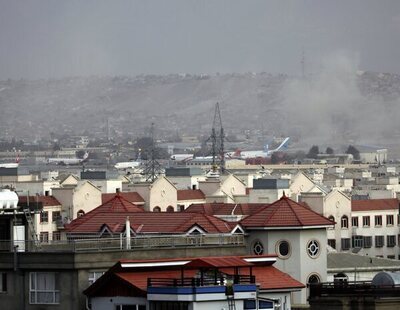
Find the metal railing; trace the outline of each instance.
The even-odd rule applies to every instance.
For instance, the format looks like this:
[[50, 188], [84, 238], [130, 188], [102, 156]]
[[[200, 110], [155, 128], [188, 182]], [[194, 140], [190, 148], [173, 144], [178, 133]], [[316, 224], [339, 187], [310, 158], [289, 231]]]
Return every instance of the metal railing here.
[[345, 296], [374, 296], [379, 297], [400, 296], [400, 285], [379, 285], [381, 286], [374, 285], [370, 282], [357, 282], [339, 281], [329, 283], [321, 283], [309, 284], [310, 292], [310, 297], [330, 296], [334, 295]]
[[17, 251], [32, 252], [90, 252], [124, 250], [126, 251], [138, 249], [167, 248], [194, 247], [224, 246], [239, 245], [245, 245], [244, 236], [239, 234], [229, 235], [219, 234], [213, 235], [181, 235], [153, 236], [149, 235], [132, 237], [128, 243], [125, 236], [110, 238], [101, 238], [97, 235], [92, 236], [68, 236], [68, 240], [57, 240], [41, 241], [39, 245], [34, 241], [20, 241], [0, 240], [0, 252], [10, 252], [14, 251], [14, 246], [18, 245]]
[[183, 278], [148, 278], [147, 283], [148, 287], [190, 287], [213, 286], [225, 286], [229, 283], [236, 284], [255, 284], [255, 276], [245, 275], [235, 275], [231, 277], [225, 277], [221, 276], [217, 277], [207, 277], [201, 278], [197, 277]]

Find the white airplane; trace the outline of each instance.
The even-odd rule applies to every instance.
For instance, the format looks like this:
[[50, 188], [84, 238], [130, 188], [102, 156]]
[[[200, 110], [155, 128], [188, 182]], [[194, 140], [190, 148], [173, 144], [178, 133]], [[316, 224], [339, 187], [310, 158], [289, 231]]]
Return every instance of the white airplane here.
[[47, 160], [47, 164], [66, 165], [77, 165], [86, 162], [88, 159], [89, 153], [87, 152], [86, 151], [82, 159], [78, 158], [50, 158]]
[[186, 161], [190, 160], [194, 158], [194, 154], [174, 154], [173, 155], [172, 154], [170, 158], [171, 160], [180, 161]]
[[270, 150], [268, 148], [268, 144], [266, 145], [264, 150], [250, 151], [242, 151], [238, 150], [234, 152], [232, 152], [226, 153], [226, 157], [234, 159], [244, 159], [255, 158], [259, 158], [264, 157], [262, 158], [270, 157], [273, 153], [281, 150], [287, 148], [288, 142], [290, 138], [291, 137], [286, 137], [276, 149]]
[[19, 162], [20, 158], [19, 159], [19, 155], [18, 153], [14, 163], [2, 163], [0, 164], [0, 168], [17, 168], [19, 166]]
[[139, 167], [142, 163], [139, 161], [131, 161], [127, 162], [119, 162], [114, 165], [115, 168], [119, 170], [129, 169], [133, 169]]

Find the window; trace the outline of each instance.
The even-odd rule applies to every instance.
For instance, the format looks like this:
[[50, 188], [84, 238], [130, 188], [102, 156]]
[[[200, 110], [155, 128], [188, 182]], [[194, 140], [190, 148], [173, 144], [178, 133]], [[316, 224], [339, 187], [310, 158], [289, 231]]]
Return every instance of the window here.
[[174, 212], [174, 210], [173, 206], [168, 206], [166, 210], [166, 211], [170, 213]]
[[258, 308], [256, 306], [256, 300], [252, 300], [250, 299], [248, 300], [244, 300], [244, 310], [254, 310], [259, 309], [268, 310], [273, 310], [274, 308], [274, 302], [269, 300], [258, 300]]
[[55, 222], [56, 223], [60, 221], [61, 219], [61, 212], [59, 211], [53, 211], [52, 214], [52, 222]]
[[388, 255], [387, 258], [390, 259], [395, 259], [395, 255]]
[[341, 241], [341, 249], [344, 250], [349, 250], [350, 248], [350, 239], [348, 238], [342, 238]]
[[277, 255], [281, 258], [288, 258], [290, 255], [290, 246], [289, 242], [285, 240], [280, 240], [282, 241], [278, 241], [276, 245], [276, 251]]
[[7, 273], [3, 272], [0, 272], [0, 293], [4, 293], [7, 292]]
[[40, 214], [40, 223], [47, 223], [48, 221], [48, 211], [42, 211]]
[[80, 210], [77, 212], [77, 216], [78, 218], [84, 215], [86, 213], [82, 210]]
[[185, 205], [182, 205], [178, 204], [177, 207], [180, 212], [183, 212], [185, 209]]
[[348, 217], [346, 216], [342, 216], [341, 221], [341, 228], [348, 228]]
[[387, 247], [394, 247], [396, 244], [396, 236], [394, 235], [388, 235], [387, 238]]
[[389, 226], [393, 226], [394, 224], [394, 216], [392, 215], [387, 215], [386, 218], [386, 225]]
[[369, 227], [370, 225], [370, 216], [363, 216], [363, 226], [365, 227]]
[[93, 284], [96, 281], [105, 273], [102, 271], [92, 271], [94, 272], [89, 272], [88, 275], [88, 281], [89, 285]]
[[364, 236], [363, 239], [363, 247], [366, 248], [371, 248], [372, 246], [372, 237], [370, 236]]
[[29, 299], [31, 304], [60, 304], [60, 292], [58, 288], [58, 278], [56, 273], [50, 272], [30, 272]]
[[259, 241], [256, 241], [253, 246], [253, 253], [256, 255], [262, 255], [264, 252], [264, 248], [263, 244]]
[[352, 236], [352, 247], [355, 248], [362, 248], [363, 246], [363, 236]]
[[57, 241], [61, 240], [61, 235], [59, 231], [53, 231], [52, 236], [52, 240]]
[[354, 227], [358, 227], [359, 226], [358, 217], [352, 217], [352, 226]]
[[328, 245], [334, 249], [336, 249], [336, 239], [328, 239]]
[[116, 310], [146, 310], [146, 305], [138, 305], [135, 304], [131, 305], [116, 305]]
[[375, 215], [375, 226], [382, 226], [382, 217], [381, 215], [377, 215], [376, 217]]
[[314, 274], [313, 274], [309, 276], [307, 283], [309, 284], [313, 284], [320, 283], [320, 277], [318, 275]]
[[153, 212], [161, 212], [161, 208], [157, 206], [153, 208]]
[[384, 245], [384, 236], [375, 236], [375, 247], [383, 247]]
[[314, 258], [318, 257], [320, 250], [320, 245], [318, 241], [316, 240], [312, 240], [308, 242], [307, 247], [307, 251], [308, 255], [312, 258]]
[[47, 232], [40, 232], [40, 241], [43, 242], [48, 242], [49, 240], [49, 233]]

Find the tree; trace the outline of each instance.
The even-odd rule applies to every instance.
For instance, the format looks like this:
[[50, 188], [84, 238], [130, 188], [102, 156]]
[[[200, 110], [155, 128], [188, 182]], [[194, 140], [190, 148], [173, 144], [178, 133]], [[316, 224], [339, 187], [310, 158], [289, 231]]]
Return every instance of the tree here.
[[330, 155], [334, 154], [334, 150], [330, 147], [327, 147], [326, 152], [326, 154], [330, 154]]
[[310, 149], [307, 155], [307, 158], [312, 158], [316, 159], [318, 157], [319, 151], [319, 147], [317, 145], [313, 145]]
[[353, 155], [353, 159], [358, 160], [360, 159], [360, 151], [359, 153], [358, 149], [351, 145], [349, 145], [348, 150], [347, 148], [346, 154], [351, 154]]

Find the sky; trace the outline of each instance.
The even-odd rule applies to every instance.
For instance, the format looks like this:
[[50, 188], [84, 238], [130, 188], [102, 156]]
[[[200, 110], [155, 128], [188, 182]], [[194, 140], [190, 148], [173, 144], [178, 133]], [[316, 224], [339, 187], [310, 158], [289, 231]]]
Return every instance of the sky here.
[[21, 79], [60, 78], [69, 76], [163, 74], [178, 73], [207, 74], [241, 72], [264, 72], [297, 75], [302, 72], [301, 59], [304, 52], [306, 73], [310, 74], [321, 69], [327, 54], [340, 51], [357, 60], [357, 70], [400, 73], [400, 1], [396, 0], [270, 0], [259, 1], [253, 0], [144, 0], [140, 1], [116, 0], [19, 0], [0, 0], [0, 79]]

